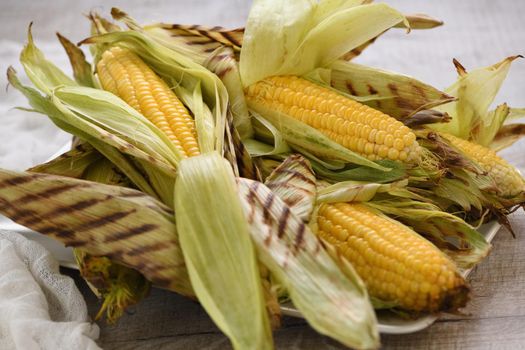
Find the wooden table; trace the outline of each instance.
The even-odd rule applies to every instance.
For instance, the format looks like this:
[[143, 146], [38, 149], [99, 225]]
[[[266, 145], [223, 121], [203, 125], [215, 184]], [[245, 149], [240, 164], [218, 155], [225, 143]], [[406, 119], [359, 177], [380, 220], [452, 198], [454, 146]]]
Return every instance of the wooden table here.
[[[472, 289], [472, 299], [461, 315], [443, 315], [440, 320], [426, 330], [411, 335], [382, 335], [383, 349], [525, 349], [525, 214], [521, 212], [512, 215], [511, 220], [517, 234], [515, 240], [506, 229], [501, 229], [493, 242], [494, 247], [491, 253], [472, 273], [469, 278]], [[101, 332], [99, 344], [106, 350], [147, 349], [230, 349], [229, 341], [214, 325], [199, 304], [172, 293], [155, 288], [149, 297], [123, 317], [117, 325], [109, 326], [102, 322], [98, 322]], [[284, 316], [283, 327], [275, 332], [275, 341], [277, 349], [345, 349], [345, 347], [317, 333], [302, 320]], [[95, 315], [101, 305], [79, 277], [76, 281], [85, 297], [91, 314]]]

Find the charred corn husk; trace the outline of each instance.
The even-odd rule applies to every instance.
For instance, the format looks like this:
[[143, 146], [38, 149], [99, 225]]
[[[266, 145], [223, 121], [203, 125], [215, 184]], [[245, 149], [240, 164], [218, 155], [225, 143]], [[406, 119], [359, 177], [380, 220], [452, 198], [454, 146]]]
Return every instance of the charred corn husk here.
[[421, 151], [414, 133], [400, 122], [389, 116], [379, 111], [348, 98], [336, 92], [295, 76], [273, 76], [253, 84], [246, 89], [247, 101], [254, 100], [304, 123], [320, 131], [330, 139], [359, 154], [371, 160], [387, 159], [404, 162], [413, 163], [420, 159]]
[[476, 162], [492, 177], [501, 193], [502, 196], [509, 197], [525, 192], [525, 181], [517, 170], [505, 160], [497, 155], [493, 150], [483, 146], [460, 138], [447, 133], [439, 134], [446, 139], [455, 147], [466, 155], [471, 159]]
[[407, 227], [374, 213], [371, 209], [359, 204], [338, 203], [334, 204], [321, 204], [317, 216], [318, 234], [325, 241], [335, 246], [340, 255], [349, 260], [365, 283], [371, 296], [387, 302], [392, 302], [404, 309], [417, 312], [434, 312], [448, 310], [455, 310], [465, 305], [468, 295], [468, 287], [454, 264], [440, 250]]
[[135, 54], [129, 50], [118, 47], [114, 47], [105, 51], [97, 65], [97, 70], [102, 87], [118, 96], [142, 114], [166, 134], [184, 156], [194, 156], [200, 153], [197, 140], [194, 121], [186, 108], [164, 81]]

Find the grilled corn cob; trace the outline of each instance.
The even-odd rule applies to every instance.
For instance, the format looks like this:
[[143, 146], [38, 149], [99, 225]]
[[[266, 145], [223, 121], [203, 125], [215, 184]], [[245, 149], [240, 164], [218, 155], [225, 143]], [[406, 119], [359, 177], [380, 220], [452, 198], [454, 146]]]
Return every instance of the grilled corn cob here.
[[247, 99], [265, 104], [268, 107], [301, 121], [318, 130], [332, 140], [355, 152], [372, 160], [388, 159], [397, 161], [413, 163], [420, 159], [421, 151], [414, 134], [410, 129], [395, 119], [375, 109], [345, 97], [331, 90], [295, 76], [274, 76], [258, 82], [248, 87], [246, 91]]
[[321, 204], [318, 213], [318, 236], [334, 246], [341, 255], [350, 261], [367, 286], [370, 295], [384, 301], [392, 302], [404, 309], [419, 312], [433, 312], [456, 309], [465, 305], [468, 293], [468, 288], [453, 262], [432, 244], [408, 228], [376, 214], [362, 204], [337, 203], [335, 204]]
[[494, 180], [500, 191], [502, 196], [509, 197], [525, 192], [525, 181], [518, 171], [506, 161], [500, 157], [492, 150], [483, 146], [457, 137], [447, 133], [441, 133], [439, 134], [448, 140], [451, 144], [470, 158], [478, 163]]
[[103, 53], [101, 60], [97, 63], [97, 70], [102, 87], [118, 96], [148, 119], [167, 135], [168, 137], [185, 157], [199, 155], [199, 150], [194, 121], [186, 108], [164, 81], [135, 54], [129, 50], [118, 47], [113, 47]]

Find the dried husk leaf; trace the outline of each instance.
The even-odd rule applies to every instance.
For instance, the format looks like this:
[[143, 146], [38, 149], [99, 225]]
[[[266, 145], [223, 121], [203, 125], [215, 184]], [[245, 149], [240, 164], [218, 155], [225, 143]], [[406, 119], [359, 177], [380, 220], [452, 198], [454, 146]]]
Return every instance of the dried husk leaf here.
[[347, 266], [346, 273], [342, 271], [325, 250], [322, 244], [302, 221], [293, 214], [290, 208], [266, 186], [258, 182], [245, 179], [238, 179], [238, 188], [242, 205], [250, 227], [250, 232], [259, 257], [287, 290], [294, 305], [305, 317], [308, 322], [316, 331], [329, 336], [348, 346], [355, 348], [371, 349], [379, 347], [379, 337], [377, 332], [375, 315], [364, 285], [351, 266]]
[[464, 67], [455, 60], [454, 60], [459, 76], [456, 82], [445, 90], [446, 93], [458, 98], [457, 101], [437, 108], [438, 110], [448, 113], [452, 118], [451, 123], [431, 125], [433, 129], [452, 134], [458, 137], [486, 145], [488, 145], [499, 127], [503, 123], [506, 116], [503, 111], [496, 113], [489, 113], [488, 110], [508, 73], [511, 63], [520, 56], [511, 56], [491, 66], [476, 69], [467, 73]]
[[502, 126], [498, 131], [495, 136], [492, 140], [490, 146], [493, 150], [497, 152], [510, 146], [520, 139], [525, 136], [525, 124], [511, 124]]
[[93, 70], [90, 63], [87, 62], [84, 54], [82, 50], [77, 46], [59, 33], [56, 33], [57, 37], [64, 48], [69, 58], [72, 68], [74, 77], [77, 83], [83, 86], [91, 87], [95, 87], [96, 85], [92, 72]]
[[315, 175], [308, 161], [299, 154], [295, 154], [286, 158], [265, 180], [265, 184], [274, 194], [282, 199], [288, 206], [294, 215], [305, 222], [307, 222], [313, 210], [313, 206], [315, 201], [317, 191]]
[[[405, 14], [405, 17], [408, 22], [411, 29], [431, 29], [443, 25], [443, 21], [437, 19], [425, 14], [418, 13], [414, 14]], [[405, 28], [405, 25], [397, 25], [396, 28]]]
[[0, 170], [0, 212], [14, 221], [35, 231], [52, 237], [69, 246], [83, 249], [93, 256], [105, 256], [113, 261], [137, 270], [155, 285], [189, 296], [194, 295], [190, 284], [178, 239], [172, 211], [163, 204], [139, 191], [117, 186], [113, 186], [59, 176], [24, 172]]
[[229, 338], [235, 349], [269, 349], [273, 348], [271, 331], [265, 307], [260, 277], [254, 249], [248, 234], [249, 228], [246, 222], [237, 191], [234, 175], [229, 164], [217, 153], [209, 153], [183, 160], [180, 165], [175, 188], [175, 203], [176, 221], [185, 260], [193, 287], [200, 302], [217, 325]]

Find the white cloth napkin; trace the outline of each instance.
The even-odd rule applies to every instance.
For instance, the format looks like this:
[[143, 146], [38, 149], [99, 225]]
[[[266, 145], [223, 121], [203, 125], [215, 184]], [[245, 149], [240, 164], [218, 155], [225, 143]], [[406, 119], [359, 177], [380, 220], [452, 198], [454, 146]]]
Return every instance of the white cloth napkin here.
[[17, 349], [24, 350], [71, 350], [91, 350], [100, 349], [95, 342], [99, 335], [98, 325], [90, 323], [85, 302], [71, 278], [60, 274], [58, 264], [48, 251], [39, 244], [29, 240], [14, 232], [0, 231], [0, 349], [5, 350]]

